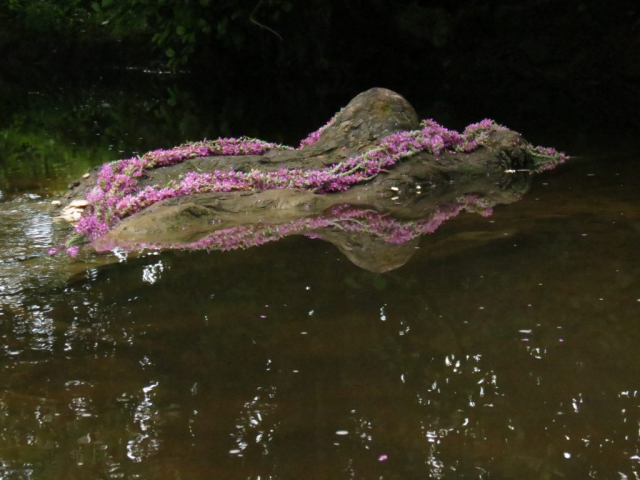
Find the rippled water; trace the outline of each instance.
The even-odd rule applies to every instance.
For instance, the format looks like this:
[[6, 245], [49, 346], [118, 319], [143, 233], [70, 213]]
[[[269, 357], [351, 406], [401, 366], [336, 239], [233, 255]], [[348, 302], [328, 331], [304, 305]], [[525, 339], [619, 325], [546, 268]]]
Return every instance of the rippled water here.
[[[464, 212], [421, 240], [406, 265], [386, 273], [373, 273], [355, 266], [331, 244], [301, 235], [242, 251], [153, 253], [130, 259], [111, 257], [105, 266], [42, 256], [60, 228], [49, 216], [47, 185], [64, 183], [78, 172], [63, 165], [56, 180], [16, 170], [5, 175], [0, 203], [0, 337], [0, 478], [278, 479], [549, 478], [640, 478], [640, 369], [635, 348], [640, 341], [640, 179], [636, 171], [640, 155], [611, 155], [601, 158], [577, 158], [557, 170], [535, 177], [530, 190], [518, 203], [497, 206], [490, 218]], [[14, 188], [36, 178], [39, 187]]]

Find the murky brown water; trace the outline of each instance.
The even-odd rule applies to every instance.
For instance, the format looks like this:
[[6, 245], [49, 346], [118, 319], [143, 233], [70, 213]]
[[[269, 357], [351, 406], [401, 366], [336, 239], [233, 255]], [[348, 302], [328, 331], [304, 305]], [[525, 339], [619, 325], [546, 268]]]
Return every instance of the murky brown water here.
[[490, 218], [464, 213], [421, 239], [413, 257], [401, 268], [379, 275], [354, 266], [333, 246], [320, 240], [296, 236], [241, 252], [171, 252], [126, 259], [101, 268], [40, 256], [53, 241], [56, 228], [46, 212], [47, 177], [37, 187], [14, 189], [10, 186], [31, 184], [25, 171], [6, 174], [0, 206], [0, 338], [0, 479], [136, 478], [141, 479], [274, 479], [571, 478], [640, 478], [640, 368], [636, 348], [640, 341], [640, 176], [636, 175], [640, 155], [581, 158], [536, 178], [521, 202], [497, 207]]

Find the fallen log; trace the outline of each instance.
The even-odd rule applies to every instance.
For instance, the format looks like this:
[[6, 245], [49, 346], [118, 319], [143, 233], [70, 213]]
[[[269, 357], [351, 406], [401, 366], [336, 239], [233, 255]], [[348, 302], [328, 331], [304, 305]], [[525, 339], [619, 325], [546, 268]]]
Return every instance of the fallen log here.
[[565, 155], [548, 148], [532, 146], [518, 134], [489, 120], [470, 125], [461, 133], [448, 130], [430, 119], [420, 122], [414, 108], [399, 94], [376, 87], [357, 96], [326, 125], [303, 140], [297, 149], [246, 138], [224, 139], [187, 144], [168, 151], [161, 150], [99, 167], [74, 184], [59, 208], [75, 225], [75, 233], [68, 238], [67, 249], [73, 256], [82, 244], [84, 250], [104, 251], [117, 247], [128, 250], [155, 249], [223, 249], [246, 248], [294, 234], [310, 235], [332, 242], [358, 265], [378, 272], [395, 268], [407, 260], [418, 237], [461, 211], [475, 211], [487, 216], [494, 205], [514, 202], [528, 189], [531, 173], [549, 169], [565, 161]]

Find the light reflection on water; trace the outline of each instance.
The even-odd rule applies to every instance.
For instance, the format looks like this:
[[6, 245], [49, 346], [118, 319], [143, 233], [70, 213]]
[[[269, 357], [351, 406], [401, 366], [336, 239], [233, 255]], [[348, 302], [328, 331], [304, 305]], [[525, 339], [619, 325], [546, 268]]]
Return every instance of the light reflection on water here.
[[[47, 210], [47, 205], [37, 194], [25, 194], [0, 201], [0, 217], [2, 224], [0, 231], [0, 263], [2, 282], [0, 282], [0, 299], [8, 299], [16, 296], [19, 298], [26, 287], [39, 285], [38, 278], [44, 279], [52, 273], [55, 269], [51, 262], [38, 263], [38, 271], [25, 275], [24, 271], [33, 260], [44, 255], [46, 251], [53, 243], [53, 225], [51, 217]], [[23, 281], [26, 277], [31, 278], [27, 282]]]
[[153, 253], [100, 267], [93, 265], [67, 283], [73, 264], [42, 256], [56, 234], [42, 199], [17, 195], [0, 201], [2, 290], [0, 316], [0, 478], [205, 478], [404, 478], [638, 478], [640, 474], [640, 370], [635, 353], [640, 337], [640, 260], [636, 248], [640, 231], [640, 189], [633, 161], [610, 159], [605, 163], [581, 159], [540, 177], [520, 203], [497, 207], [491, 219], [465, 213], [422, 240], [408, 264], [384, 274], [358, 269], [330, 244], [300, 236], [245, 251]]
[[[6, 469], [27, 478], [55, 476], [66, 470], [80, 476], [172, 478], [179, 474], [195, 478], [295, 478], [306, 474], [311, 478], [425, 478], [480, 478], [481, 474], [511, 478], [608, 477], [620, 472], [634, 479], [638, 461], [638, 369], [633, 354], [638, 338], [638, 267], [628, 246], [637, 234], [626, 224], [618, 231], [603, 228], [618, 211], [571, 220], [565, 204], [550, 209], [566, 187], [539, 185], [534, 195], [488, 219], [467, 215], [426, 239], [410, 264], [381, 277], [340, 260], [339, 253], [319, 240], [297, 239], [242, 252], [153, 255], [91, 272], [84, 281], [30, 300], [31, 308], [3, 320], [3, 336], [14, 344], [3, 353], [2, 448]], [[465, 232], [496, 228], [510, 233], [504, 240], [466, 240]], [[626, 211], [630, 223], [638, 220], [633, 211]]]

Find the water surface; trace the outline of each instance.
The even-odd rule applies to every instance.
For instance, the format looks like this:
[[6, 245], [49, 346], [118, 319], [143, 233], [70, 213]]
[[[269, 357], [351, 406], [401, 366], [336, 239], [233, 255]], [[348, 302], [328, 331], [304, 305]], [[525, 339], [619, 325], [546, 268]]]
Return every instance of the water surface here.
[[[640, 259], [637, 248], [640, 231], [640, 177], [635, 173], [640, 155], [630, 153], [577, 158], [556, 170], [534, 177], [530, 191], [517, 203], [496, 206], [490, 218], [464, 212], [418, 242], [413, 257], [404, 265], [387, 273], [374, 273], [355, 266], [330, 243], [298, 235], [251, 249], [227, 252], [151, 252], [134, 258], [114, 257], [107, 266], [42, 256], [61, 229], [47, 214], [51, 196], [91, 166], [150, 146], [132, 121], [117, 153], [93, 131], [78, 135], [75, 148], [64, 139], [37, 154], [16, 153], [15, 132], [31, 131], [39, 140], [61, 132], [30, 123], [6, 129], [0, 181], [0, 336], [0, 478], [276, 479], [561, 478], [638, 478], [640, 474], [640, 370], [635, 347], [640, 341]], [[172, 129], [172, 122], [139, 121], [146, 131]], [[65, 96], [57, 107], [70, 109]]]

